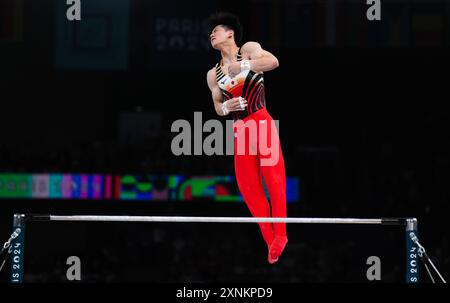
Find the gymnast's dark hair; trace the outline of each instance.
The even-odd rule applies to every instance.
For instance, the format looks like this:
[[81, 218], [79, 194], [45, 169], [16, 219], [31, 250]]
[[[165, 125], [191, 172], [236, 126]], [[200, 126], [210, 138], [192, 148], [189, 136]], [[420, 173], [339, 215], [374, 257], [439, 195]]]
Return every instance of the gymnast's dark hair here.
[[216, 12], [209, 17], [208, 21], [209, 31], [209, 35], [215, 27], [222, 24], [225, 28], [230, 29], [234, 31], [234, 37], [236, 44], [240, 44], [242, 39], [243, 33], [243, 29], [238, 16], [228, 12]]

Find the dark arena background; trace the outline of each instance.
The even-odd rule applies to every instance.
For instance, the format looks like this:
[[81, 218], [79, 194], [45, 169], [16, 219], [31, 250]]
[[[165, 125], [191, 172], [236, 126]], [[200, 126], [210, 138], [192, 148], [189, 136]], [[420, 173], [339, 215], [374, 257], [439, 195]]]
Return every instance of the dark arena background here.
[[[249, 0], [245, 1], [117, 0], [81, 0], [81, 20], [68, 21], [67, 10], [72, 6], [64, 0], [0, 0], [0, 240], [2, 247], [13, 231], [13, 214], [239, 217], [252, 217], [235, 182], [233, 155], [174, 155], [171, 150], [172, 139], [179, 133], [170, 131], [172, 123], [182, 118], [193, 124], [195, 112], [201, 112], [203, 122], [217, 118], [224, 126], [227, 118], [216, 115], [206, 79], [207, 72], [220, 60], [220, 52], [213, 50], [208, 39], [207, 17], [217, 11], [229, 11], [240, 16], [244, 29], [244, 41], [256, 41], [278, 58], [280, 67], [265, 74], [267, 108], [277, 121], [286, 165], [288, 217], [341, 218], [417, 218], [419, 240], [444, 278], [450, 273], [449, 235], [450, 163], [448, 71], [450, 67], [450, 1], [438, 0], [380, 0], [382, 20], [369, 20], [367, 14], [372, 5], [363, 0]], [[287, 224], [289, 242], [279, 261], [272, 265], [267, 262], [267, 249], [256, 224], [146, 222], [37, 222], [26, 224], [23, 282], [77, 283], [88, 282], [133, 282], [292, 283], [317, 282], [406, 283], [405, 228], [400, 226], [316, 224]], [[0, 282], [11, 282], [13, 251], [0, 273]], [[372, 256], [378, 257], [382, 275], [377, 279], [369, 279]], [[77, 258], [82, 279], [70, 279], [72, 257]], [[432, 283], [424, 264], [419, 262], [420, 283]], [[441, 281], [429, 265], [436, 282]]]

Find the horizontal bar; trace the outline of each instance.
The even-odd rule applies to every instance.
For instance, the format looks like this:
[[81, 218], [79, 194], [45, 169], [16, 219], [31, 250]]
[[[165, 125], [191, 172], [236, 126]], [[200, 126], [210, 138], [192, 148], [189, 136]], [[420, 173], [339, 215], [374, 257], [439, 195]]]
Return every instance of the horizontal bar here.
[[27, 221], [76, 221], [111, 222], [171, 222], [175, 223], [179, 222], [190, 223], [286, 223], [309, 224], [370, 224], [374, 225], [383, 224], [387, 224], [381, 219], [369, 219], [347, 218], [294, 218], [250, 217], [200, 217], [178, 216], [107, 216], [85, 215], [64, 216], [46, 215], [27, 215]]

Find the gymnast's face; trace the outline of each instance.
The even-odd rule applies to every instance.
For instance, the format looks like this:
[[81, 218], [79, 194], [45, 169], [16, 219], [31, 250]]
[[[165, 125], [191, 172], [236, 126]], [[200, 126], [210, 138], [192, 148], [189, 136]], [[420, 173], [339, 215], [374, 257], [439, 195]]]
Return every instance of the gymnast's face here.
[[222, 25], [217, 25], [212, 31], [210, 35], [210, 41], [213, 48], [219, 50], [221, 45], [223, 45], [223, 43], [228, 41], [229, 39], [233, 39], [233, 30], [229, 29], [228, 29]]

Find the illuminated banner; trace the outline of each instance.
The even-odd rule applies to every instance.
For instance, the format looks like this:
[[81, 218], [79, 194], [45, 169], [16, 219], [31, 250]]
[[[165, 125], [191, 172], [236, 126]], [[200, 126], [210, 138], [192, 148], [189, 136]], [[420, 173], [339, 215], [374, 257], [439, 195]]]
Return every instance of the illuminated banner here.
[[0, 198], [14, 198], [37, 199], [111, 199], [112, 196], [110, 192], [112, 188], [111, 183], [111, 176], [106, 175], [68, 174], [0, 174]]
[[9, 174], [0, 175], [0, 198], [30, 198], [32, 193], [32, 179], [31, 175], [21, 175]]
[[[191, 201], [197, 199], [210, 199], [214, 201], [231, 201], [242, 202], [243, 199], [238, 189], [236, 181], [234, 176], [193, 176], [189, 177], [176, 175], [165, 176], [145, 175], [122, 175], [121, 180], [120, 195], [119, 199], [124, 200], [148, 200]], [[299, 199], [299, 179], [287, 177], [287, 202], [297, 202]], [[269, 197], [265, 188], [266, 195]]]
[[[109, 199], [132, 201], [140, 200], [145, 201], [192, 201], [200, 199], [222, 202], [242, 202], [243, 198], [240, 193], [234, 176], [192, 176], [170, 175], [126, 175], [116, 176], [96, 174], [0, 174], [0, 198], [41, 199], [100, 200], [111, 200]], [[300, 198], [299, 193], [299, 179], [287, 177], [287, 202], [298, 202]], [[265, 187], [266, 196], [270, 198], [266, 189]]]
[[31, 196], [34, 198], [49, 198], [50, 196], [50, 175], [46, 174], [41, 174], [43, 175], [33, 175], [32, 180], [32, 189]]

